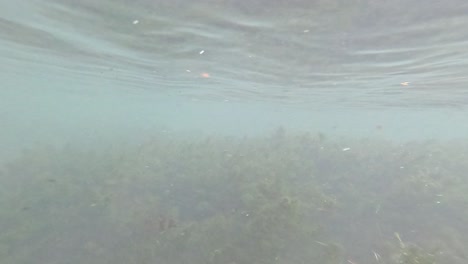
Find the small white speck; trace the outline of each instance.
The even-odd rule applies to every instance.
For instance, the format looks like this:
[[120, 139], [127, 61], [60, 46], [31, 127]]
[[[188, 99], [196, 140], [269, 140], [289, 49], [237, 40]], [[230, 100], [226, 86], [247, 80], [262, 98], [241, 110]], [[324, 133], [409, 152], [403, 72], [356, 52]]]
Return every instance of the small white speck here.
[[405, 167], [404, 166], [400, 166], [400, 169], [404, 169]]
[[303, 30], [304, 33], [307, 33], [311, 30], [305, 29], [307, 30]]
[[342, 151], [348, 151], [352, 148], [346, 147], [348, 148], [343, 148]]
[[206, 51], [202, 50], [199, 52], [200, 55], [204, 53]]
[[437, 204], [440, 204], [442, 202], [440, 201], [436, 201]]
[[94, 203], [93, 203], [89, 206], [94, 207], [98, 204]]
[[188, 69], [185, 71], [189, 73], [192, 71]]
[[134, 20], [132, 23], [135, 25], [139, 23], [139, 20]]

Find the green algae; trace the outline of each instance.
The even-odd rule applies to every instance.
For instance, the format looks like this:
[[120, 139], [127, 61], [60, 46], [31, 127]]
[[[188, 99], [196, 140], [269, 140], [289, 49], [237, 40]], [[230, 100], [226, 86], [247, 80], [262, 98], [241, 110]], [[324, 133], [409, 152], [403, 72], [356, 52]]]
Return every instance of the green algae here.
[[[207, 137], [199, 139], [153, 138], [141, 145], [111, 146], [86, 151], [72, 145], [61, 149], [47, 147], [28, 150], [23, 155], [0, 170], [2, 211], [0, 223], [5, 231], [0, 234], [0, 256], [4, 263], [29, 263], [33, 260], [51, 263], [327, 263], [402, 263], [406, 264], [465, 263], [467, 259], [464, 249], [468, 245], [466, 223], [468, 219], [468, 180], [465, 176], [468, 151], [460, 142], [418, 142], [403, 144], [374, 140], [332, 139], [322, 134], [292, 134], [281, 129], [266, 137], [242, 138]], [[395, 243], [394, 232], [402, 234], [404, 244], [419, 246], [403, 247]]]

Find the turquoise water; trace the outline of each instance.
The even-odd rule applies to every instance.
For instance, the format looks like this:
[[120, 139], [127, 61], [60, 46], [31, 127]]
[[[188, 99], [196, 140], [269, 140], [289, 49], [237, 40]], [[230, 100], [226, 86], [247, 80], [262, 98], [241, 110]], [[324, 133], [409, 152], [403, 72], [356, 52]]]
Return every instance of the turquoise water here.
[[423, 8], [418, 1], [394, 1], [390, 2], [362, 1], [346, 2], [310, 1], [279, 2], [272, 4], [262, 1], [246, 3], [207, 1], [135, 1], [48, 1], [31, 0], [20, 2], [2, 1], [0, 16], [1, 93], [2, 143], [9, 150], [38, 141], [73, 141], [99, 137], [107, 138], [116, 136], [139, 137], [159, 129], [169, 129], [213, 133], [246, 134], [262, 132], [282, 125], [291, 129], [312, 130], [348, 135], [389, 137], [398, 139], [462, 137], [468, 132], [466, 108], [468, 97], [466, 90], [468, 59], [466, 54], [468, 18], [462, 10], [467, 6], [466, 1], [450, 1], [446, 5], [436, 1], [425, 1]]
[[[170, 227], [144, 222], [148, 220], [180, 221], [175, 232], [195, 226], [210, 238], [218, 216], [234, 222], [225, 235], [233, 242], [240, 226], [246, 228], [225, 208], [239, 210], [269, 204], [293, 206], [295, 195], [315, 211], [307, 217], [321, 225], [343, 250], [343, 260], [328, 263], [373, 263], [386, 260], [402, 263], [393, 255], [375, 245], [388, 243], [405, 254], [411, 244], [443, 249], [435, 254], [447, 263], [466, 263], [466, 242], [463, 235], [466, 219], [466, 150], [462, 145], [468, 134], [468, 29], [468, 2], [461, 0], [438, 1], [306, 0], [244, 1], [128, 0], [35, 0], [13, 1], [0, 0], [0, 165], [20, 156], [16, 163], [0, 167], [2, 230], [11, 230], [0, 237], [0, 258], [9, 263], [29, 263], [33, 261], [80, 263], [136, 263], [134, 256], [141, 256], [141, 264], [165, 258], [152, 256], [151, 244]], [[284, 179], [277, 197], [254, 200], [256, 187], [266, 185], [275, 174]], [[319, 254], [325, 244], [333, 260], [334, 246], [319, 237], [305, 239]], [[279, 261], [268, 251], [267, 255], [279, 263], [302, 263], [309, 255], [293, 251], [283, 254], [292, 258]], [[197, 251], [199, 244], [196, 238], [180, 256], [199, 257], [198, 263], [208, 263]], [[173, 262], [182, 263], [162, 246], [156, 250]], [[212, 240], [210, 263], [215, 263], [218, 240]], [[166, 237], [170, 249], [180, 253], [176, 242]], [[259, 177], [230, 179], [232, 175], [243, 173]], [[156, 238], [146, 237], [144, 233], [159, 228]], [[273, 212], [283, 217], [282, 207], [273, 207]], [[241, 139], [247, 135], [261, 136], [253, 139]], [[239, 199], [253, 203], [239, 206]], [[56, 150], [49, 145], [69, 146]], [[297, 240], [282, 236], [286, 242]], [[305, 246], [298, 242], [290, 248]]]

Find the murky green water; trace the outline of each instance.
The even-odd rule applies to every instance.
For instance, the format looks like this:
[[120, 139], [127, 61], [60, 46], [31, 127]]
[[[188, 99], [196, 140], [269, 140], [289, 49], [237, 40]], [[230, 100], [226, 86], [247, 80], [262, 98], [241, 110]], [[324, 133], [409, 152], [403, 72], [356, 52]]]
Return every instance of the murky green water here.
[[[82, 238], [76, 233], [57, 255], [39, 254], [35, 245], [42, 243], [58, 250], [50, 239], [64, 239], [63, 231], [73, 227], [60, 222], [61, 230], [56, 236], [44, 236], [45, 243], [36, 237], [55, 229], [47, 226], [49, 214], [35, 214], [40, 201], [64, 196], [64, 205], [83, 200], [74, 190], [88, 189], [94, 176], [95, 186], [82, 206], [104, 206], [101, 216], [81, 207], [63, 211], [68, 220], [73, 213], [100, 221], [103, 237], [117, 231], [112, 237], [124, 241], [126, 236], [136, 239], [134, 245], [157, 242], [132, 232], [145, 232], [141, 222], [148, 214], [149, 201], [166, 201], [165, 214], [174, 214], [172, 210], [196, 206], [210, 212], [210, 219], [182, 219], [179, 228], [188, 228], [192, 221], [199, 221], [198, 235], [223, 225], [218, 218], [228, 217], [221, 205], [212, 206], [204, 200], [192, 204], [183, 199], [167, 202], [164, 189], [147, 187], [159, 184], [176, 184], [165, 178], [151, 179], [152, 174], [140, 168], [153, 155], [169, 164], [163, 171], [179, 179], [179, 192], [188, 188], [182, 181], [193, 181], [203, 192], [212, 187], [223, 193], [222, 183], [210, 185], [220, 167], [246, 155], [268, 168], [240, 162], [228, 168], [223, 177], [243, 171], [260, 175], [252, 180], [234, 180], [239, 196], [231, 194], [228, 207], [234, 203], [243, 210], [260, 205], [249, 200], [253, 186], [260, 186], [274, 171], [289, 171], [262, 154], [262, 150], [274, 151], [277, 138], [269, 145], [264, 142], [280, 126], [287, 130], [290, 146], [280, 146], [277, 161], [287, 160], [296, 175], [287, 175], [290, 182], [279, 188], [278, 205], [283, 197], [296, 196], [306, 204], [310, 197], [297, 193], [295, 177], [309, 176], [308, 160], [323, 156], [306, 152], [302, 160], [295, 156], [303, 150], [295, 137], [308, 132], [335, 143], [309, 143], [319, 148], [326, 145], [331, 149], [322, 163], [314, 161], [313, 183], [321, 186], [314, 195], [345, 200], [334, 217], [320, 219], [343, 227], [346, 217], [354, 217], [356, 225], [343, 229], [326, 226], [332, 236], [317, 236], [314, 246], [326, 244], [330, 258], [294, 250], [284, 253], [290, 260], [258, 257], [257, 261], [296, 263], [320, 256], [329, 263], [352, 263], [353, 259], [391, 263], [398, 260], [389, 248], [418, 255], [402, 245], [372, 246], [374, 240], [395, 242], [395, 232], [419, 245], [424, 238], [433, 242], [421, 246], [449, 248], [452, 263], [464, 263], [466, 242], [455, 234], [464, 230], [454, 222], [466, 218], [463, 191], [465, 179], [458, 173], [464, 169], [464, 151], [452, 147], [462, 144], [468, 135], [467, 90], [468, 3], [462, 0], [436, 1], [399, 0], [395, 1], [305, 1], [227, 1], [205, 0], [200, 1], [100, 0], [71, 1], [39, 0], [12, 1], [0, 0], [0, 164], [6, 164], [18, 157], [17, 165], [0, 170], [5, 191], [3, 212], [9, 220], [0, 224], [5, 230], [25, 211], [42, 219], [36, 226], [25, 220], [0, 239], [0, 257], [12, 263], [30, 263], [35, 256], [48, 263], [58, 263], [67, 256], [74, 256], [68, 263], [83, 263], [92, 259], [97, 263], [115, 263], [116, 258], [97, 258], [119, 251], [119, 245], [111, 245], [104, 237]], [[423, 205], [427, 194], [413, 184], [431, 184], [430, 199], [448, 194], [453, 205], [443, 209], [426, 208], [412, 218], [396, 220], [412, 199]], [[191, 144], [210, 142], [210, 135], [217, 140], [229, 136], [242, 150], [241, 155], [224, 142], [201, 148], [202, 156], [214, 159], [213, 153], [225, 147], [226, 160], [214, 162], [212, 166], [192, 152]], [[202, 263], [233, 260], [228, 255], [239, 256], [225, 248], [226, 254], [210, 246], [211, 256], [201, 256], [191, 241], [180, 242]], [[138, 263], [166, 260], [182, 263], [183, 259], [151, 256], [148, 250], [165, 250], [150, 248], [132, 249], [121, 256], [123, 263], [130, 263], [140, 249], [142, 257]], [[378, 177], [392, 177], [395, 168], [414, 165], [413, 170], [396, 179], [396, 183], [386, 190], [373, 178], [376, 168], [386, 168]], [[434, 238], [425, 232], [436, 226], [426, 226], [417, 235], [412, 231], [426, 216], [448, 226]], [[362, 148], [359, 162], [335, 154], [350, 147], [360, 140], [377, 140]], [[400, 196], [405, 197], [393, 205], [398, 209], [382, 212], [383, 220], [367, 222], [366, 214], [382, 204], [390, 204]], [[29, 182], [53, 185], [65, 172], [66, 183], [55, 191], [29, 189]], [[153, 146], [162, 139], [176, 142], [163, 147], [177, 149], [172, 153], [138, 150], [138, 146]], [[91, 152], [104, 161], [97, 165], [76, 152], [76, 148]], [[336, 167], [347, 187], [329, 190], [329, 185], [341, 185], [340, 177], [334, 177], [328, 167]], [[362, 206], [354, 211], [349, 197], [356, 198], [353, 192], [370, 193], [356, 203]], [[74, 246], [87, 249], [91, 257], [81, 258], [72, 253]], [[178, 170], [186, 165], [196, 171], [196, 181]], [[236, 233], [239, 218], [229, 219], [227, 230]], [[383, 154], [381, 162], [372, 161], [368, 171], [359, 166]], [[361, 247], [351, 242], [360, 233], [366, 236]], [[70, 165], [75, 158], [82, 167], [92, 166], [85, 172]], [[91, 234], [94, 229], [80, 220], [78, 226]], [[371, 177], [370, 183], [363, 183], [353, 172]], [[115, 168], [118, 179], [108, 180], [110, 166]], [[174, 237], [165, 237], [169, 250], [174, 250]], [[276, 246], [263, 244], [270, 257]], [[184, 164], [176, 150], [194, 154], [183, 157]], [[143, 197], [132, 188], [143, 185]], [[312, 202], [315, 211], [322, 208], [320, 202]], [[49, 203], [46, 210], [62, 211]], [[437, 156], [437, 162], [426, 156], [425, 152]], [[245, 244], [245, 236], [232, 239]], [[366, 233], [362, 230], [368, 223], [373, 226]], [[319, 177], [323, 174], [333, 178], [329, 181]], [[32, 154], [22, 153], [23, 149], [33, 149]], [[75, 182], [77, 175], [89, 175]], [[383, 188], [382, 197], [374, 188]], [[116, 215], [123, 218], [110, 224]], [[251, 201], [239, 205], [237, 199]], [[442, 211], [448, 219], [438, 219]], [[133, 175], [139, 179], [131, 185]], [[245, 141], [244, 136], [257, 137]], [[126, 206], [134, 208], [124, 213]]]

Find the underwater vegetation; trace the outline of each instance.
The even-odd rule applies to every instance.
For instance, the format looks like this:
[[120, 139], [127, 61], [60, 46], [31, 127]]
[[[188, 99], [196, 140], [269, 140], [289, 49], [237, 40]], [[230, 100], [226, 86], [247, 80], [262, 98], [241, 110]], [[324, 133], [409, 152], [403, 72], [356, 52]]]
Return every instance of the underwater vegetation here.
[[144, 144], [105, 146], [94, 149], [85, 149], [72, 145], [61, 148], [43, 147], [32, 148], [0, 168], [0, 263], [90, 263], [265, 264], [273, 263], [362, 264], [375, 263], [398, 264], [463, 264], [468, 262], [468, 204], [468, 148], [462, 142], [414, 142], [402, 143], [364, 139], [331, 139], [322, 134], [299, 133], [295, 134], [280, 129], [270, 135], [247, 138], [212, 137], [196, 138], [182, 138], [158, 136], [147, 140]]

